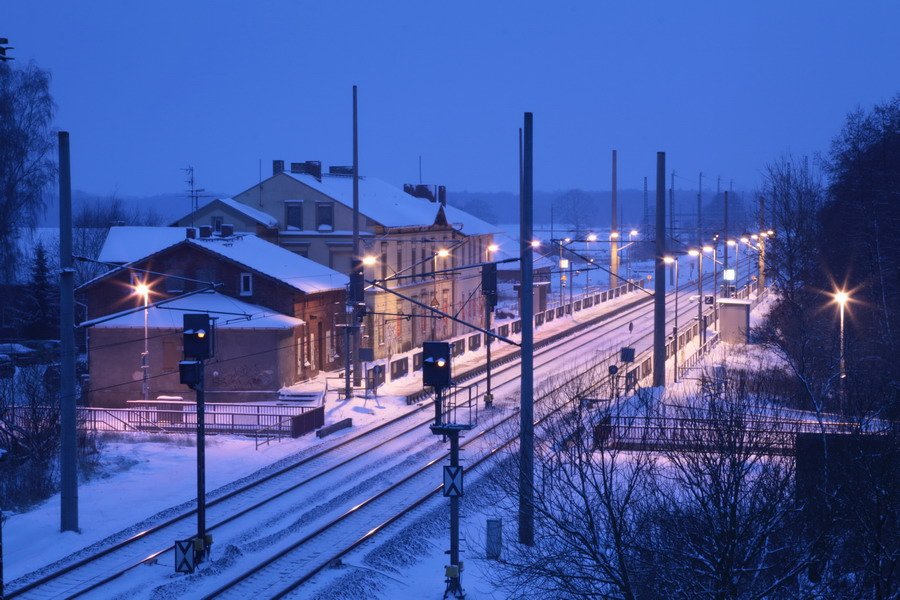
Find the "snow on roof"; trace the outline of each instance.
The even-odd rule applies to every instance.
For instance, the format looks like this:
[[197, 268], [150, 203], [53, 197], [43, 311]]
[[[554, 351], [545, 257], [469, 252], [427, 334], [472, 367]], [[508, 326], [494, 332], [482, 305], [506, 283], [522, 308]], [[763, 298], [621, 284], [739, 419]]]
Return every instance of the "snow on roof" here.
[[179, 243], [188, 243], [209, 251], [263, 274], [283, 282], [301, 291], [308, 293], [340, 289], [348, 284], [348, 276], [250, 234], [243, 234], [227, 238], [221, 237], [186, 239], [184, 227], [126, 227], [111, 227], [100, 257], [101, 262], [130, 263], [147, 257]]
[[253, 235], [242, 235], [231, 238], [207, 238], [186, 240], [191, 244], [201, 247], [287, 284], [306, 293], [311, 293], [345, 288], [349, 281], [348, 276]]
[[[361, 213], [385, 226], [395, 227], [432, 225], [436, 220], [439, 204], [415, 197], [381, 180], [370, 177], [359, 177], [359, 201]], [[314, 176], [307, 174], [285, 172], [284, 174], [350, 207], [353, 205], [353, 177], [346, 176], [323, 174], [320, 182]]]
[[[148, 327], [166, 329], [181, 329], [183, 325], [183, 313], [210, 313], [211, 317], [216, 317], [216, 329], [289, 329], [303, 324], [302, 320], [284, 315], [263, 307], [247, 303], [216, 292], [205, 292], [177, 299], [160, 306], [152, 306], [147, 309]], [[144, 328], [144, 311], [140, 310], [96, 324], [94, 328]]]
[[[360, 213], [387, 227], [422, 226], [429, 226], [435, 223], [441, 204], [422, 198], [418, 198], [384, 181], [370, 177], [359, 177], [359, 191]], [[320, 181], [310, 174], [302, 173], [282, 172], [286, 175], [340, 202], [348, 207], [352, 207], [352, 192], [353, 178], [345, 175], [335, 175], [324, 173]], [[447, 221], [465, 235], [478, 235], [496, 232], [498, 228], [456, 207], [445, 205], [444, 210]]]
[[751, 303], [751, 301], [746, 299], [730, 298], [718, 298], [716, 302], [720, 304], [737, 305], [744, 305], [749, 306]]
[[122, 264], [134, 261], [158, 252], [163, 249], [176, 244], [184, 240], [186, 236], [185, 227], [122, 226], [110, 228], [98, 259], [102, 262]]
[[279, 224], [276, 218], [263, 211], [257, 209], [243, 203], [237, 201], [232, 198], [219, 198], [214, 200], [205, 206], [218, 202], [238, 211], [257, 222], [268, 227], [276, 228]]
[[493, 234], [502, 231], [498, 226], [490, 224], [467, 212], [448, 204], [444, 208], [445, 213], [448, 223], [455, 226], [462, 233], [466, 235], [472, 235]]

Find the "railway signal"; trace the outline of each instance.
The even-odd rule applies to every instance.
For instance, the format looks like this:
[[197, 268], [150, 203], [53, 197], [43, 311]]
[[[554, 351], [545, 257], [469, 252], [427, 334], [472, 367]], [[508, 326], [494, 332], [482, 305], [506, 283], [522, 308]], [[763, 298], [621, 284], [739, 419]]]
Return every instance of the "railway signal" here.
[[[197, 440], [197, 536], [190, 541], [193, 555], [190, 563], [183, 555], [179, 561], [178, 542], [176, 542], [176, 572], [193, 572], [194, 566], [202, 562], [208, 556], [212, 542], [212, 536], [206, 533], [205, 462], [205, 408], [204, 385], [204, 361], [214, 356], [214, 326], [209, 314], [183, 314], [183, 345], [184, 359], [179, 364], [180, 382], [194, 390], [196, 394]], [[186, 551], [182, 547], [182, 555]]]

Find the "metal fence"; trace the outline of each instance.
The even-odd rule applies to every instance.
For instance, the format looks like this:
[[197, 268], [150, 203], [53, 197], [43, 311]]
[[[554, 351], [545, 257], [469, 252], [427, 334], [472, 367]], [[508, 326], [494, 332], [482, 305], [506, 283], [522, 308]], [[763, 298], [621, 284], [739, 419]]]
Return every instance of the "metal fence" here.
[[741, 415], [723, 415], [722, 419], [697, 416], [664, 417], [650, 416], [606, 417], [594, 428], [595, 445], [627, 450], [673, 451], [699, 452], [708, 451], [725, 451], [741, 453], [786, 455], [794, 452], [797, 436], [802, 433], [854, 434], [861, 433], [858, 424], [841, 422], [821, 422], [813, 419], [802, 420], [766, 417], [749, 417]]
[[[187, 402], [138, 402], [134, 407], [122, 408], [78, 407], [78, 419], [87, 430], [105, 432], [131, 432], [192, 433], [196, 431], [197, 421], [196, 404]], [[257, 436], [290, 435], [292, 418], [320, 407], [314, 406], [205, 403], [205, 426], [208, 433], [240, 434]]]

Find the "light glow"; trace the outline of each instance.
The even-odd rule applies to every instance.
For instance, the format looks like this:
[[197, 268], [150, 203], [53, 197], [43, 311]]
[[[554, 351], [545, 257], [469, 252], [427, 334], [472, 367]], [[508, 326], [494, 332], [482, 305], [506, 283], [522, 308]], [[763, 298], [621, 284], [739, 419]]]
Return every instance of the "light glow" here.
[[610, 234], [610, 238], [612, 239], [616, 239], [619, 237], [619, 233], [616, 231], [612, 231]]
[[448, 257], [450, 254], [449, 250], [445, 249], [439, 249], [437, 253], [437, 256], [444, 258]]
[[663, 259], [665, 264], [671, 264], [675, 262], [675, 260], [673, 257], [669, 256], [665, 256]]
[[541, 245], [541, 241], [539, 240], [532, 240], [531, 245], [534, 248], [536, 248], [540, 246]]
[[377, 263], [377, 259], [375, 256], [367, 255], [362, 260], [363, 265], [368, 266], [372, 266], [376, 264]]
[[594, 242], [598, 240], [597, 235], [592, 233], [593, 234], [589, 234], [586, 239], [587, 239], [588, 242]]
[[634, 229], [633, 228], [630, 232], [631, 237], [632, 236], [635, 236], [639, 234], [638, 230]]
[[698, 250], [694, 249], [691, 249], [687, 251], [690, 256], [696, 257], [700, 255], [700, 253]]
[[492, 253], [498, 251], [500, 247], [496, 244], [490, 244], [487, 248], [488, 251]]
[[846, 291], [840, 290], [834, 294], [834, 299], [839, 305], [844, 306], [849, 300], [849, 295]]
[[703, 251], [706, 252], [713, 252], [714, 250], [715, 249], [711, 246], [707, 245], [703, 247]]

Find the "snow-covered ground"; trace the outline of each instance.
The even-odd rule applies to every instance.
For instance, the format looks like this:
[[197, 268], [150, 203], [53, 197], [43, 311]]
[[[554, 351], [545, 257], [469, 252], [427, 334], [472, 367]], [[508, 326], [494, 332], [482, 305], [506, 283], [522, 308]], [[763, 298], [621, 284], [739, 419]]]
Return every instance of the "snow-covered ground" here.
[[[97, 476], [78, 485], [81, 533], [59, 533], [60, 499], [57, 495], [21, 514], [8, 514], [3, 526], [4, 575], [6, 580], [12, 580], [58, 560], [158, 514], [194, 500], [196, 496], [196, 446], [193, 436], [144, 434], [102, 435], [102, 462]], [[381, 396], [376, 399], [354, 398], [349, 401], [334, 401], [327, 404], [326, 419], [330, 422], [349, 417], [353, 418], [354, 428], [340, 431], [322, 440], [311, 434], [295, 439], [274, 440], [258, 447], [255, 438], [215, 434], [206, 438], [207, 490], [214, 496], [216, 489], [263, 469], [274, 469], [278, 464], [314, 447], [325, 447], [363, 427], [371, 426], [417, 407], [406, 406], [405, 399], [394, 396]]]
[[[325, 571], [311, 581], [296, 598], [326, 598], [332, 600], [346, 600], [362, 597], [390, 600], [413, 598], [426, 600], [443, 598], [443, 571], [448, 562], [446, 551], [449, 546], [447, 512], [448, 499], [436, 497], [415, 513], [394, 524], [379, 537], [356, 550], [344, 559], [341, 566]], [[488, 518], [502, 518], [504, 546], [515, 543], [516, 531], [516, 514], [501, 514], [485, 494], [479, 477], [483, 472], [484, 466], [469, 475], [461, 512], [461, 547], [464, 564], [463, 585], [470, 599], [502, 600], [508, 597], [500, 588], [493, 562], [485, 558], [486, 524]], [[702, 360], [697, 369], [716, 364], [769, 364], [770, 353], [757, 346], [736, 346], [720, 343], [712, 353]], [[695, 390], [697, 383], [693, 377], [668, 387], [665, 396], [680, 397]], [[771, 296], [762, 301], [751, 313], [751, 326], [759, 325], [773, 302]]]
[[[161, 512], [171, 511], [191, 501], [195, 493], [195, 456], [191, 438], [166, 438], [146, 436], [128, 436], [107, 441], [103, 475], [81, 485], [80, 492], [82, 534], [58, 534], [58, 496], [26, 513], [12, 516], [5, 526], [7, 581], [32, 571], [123, 530], [139, 531], [141, 522]], [[256, 449], [254, 440], [229, 436], [209, 437], [207, 454], [207, 489], [215, 496], [215, 490], [260, 469], [269, 470], [303, 452], [327, 444], [403, 412], [417, 410], [415, 406], [406, 406], [403, 396], [421, 386], [418, 375], [390, 383], [383, 391], [391, 394], [368, 399], [356, 398], [345, 402], [330, 398], [326, 403], [329, 421], [352, 416], [355, 428], [338, 433], [324, 441], [309, 435], [297, 440], [286, 440]], [[428, 559], [437, 567], [403, 574], [381, 597], [429, 597], [440, 592], [446, 526], [437, 526]], [[645, 317], [636, 320], [634, 334], [628, 331], [628, 318], [622, 318], [605, 330], [609, 332], [592, 343], [591, 353], [605, 352], [626, 342], [646, 326]], [[478, 564], [472, 561], [467, 572], [468, 590], [490, 592], [490, 563], [485, 563], [483, 577], [477, 576]], [[639, 292], [575, 314], [575, 321], [584, 321], [612, 308], [638, 299]], [[472, 530], [471, 539], [483, 539], [483, 518], [474, 514], [466, 517], [465, 527]], [[570, 319], [557, 319], [538, 330], [538, 337], [551, 334], [569, 325]], [[480, 352], [463, 357], [454, 367], [462, 369], [483, 359]], [[587, 347], [580, 347], [572, 356], [588, 360]], [[439, 497], [430, 503], [439, 514], [445, 508]], [[382, 544], [377, 540], [366, 547]], [[681, 305], [683, 313], [691, 308]]]

